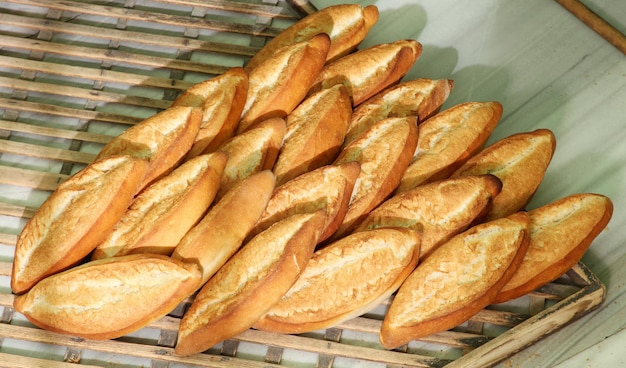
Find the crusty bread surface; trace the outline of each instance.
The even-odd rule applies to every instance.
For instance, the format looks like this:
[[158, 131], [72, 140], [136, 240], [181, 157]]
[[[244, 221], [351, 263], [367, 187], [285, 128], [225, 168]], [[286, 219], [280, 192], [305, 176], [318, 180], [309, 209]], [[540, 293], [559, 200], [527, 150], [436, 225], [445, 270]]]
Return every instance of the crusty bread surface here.
[[202, 273], [202, 284], [206, 283], [215, 273], [240, 247], [248, 234], [261, 216], [273, 192], [275, 185], [275, 177], [271, 171], [266, 170], [251, 175], [240, 182], [229, 191], [213, 206], [202, 220], [187, 233], [177, 245], [172, 254], [172, 258], [191, 263], [197, 263]]
[[492, 175], [487, 174], [478, 176], [466, 176], [458, 178], [442, 180], [419, 186], [411, 190], [395, 195], [370, 212], [364, 220], [354, 231], [355, 232], [384, 227], [405, 227], [421, 231], [422, 235], [420, 259], [424, 259], [440, 245], [453, 236], [480, 222], [489, 210], [493, 199], [500, 192], [502, 185], [499, 179]]
[[416, 268], [397, 292], [384, 318], [380, 333], [381, 344], [389, 350], [413, 340], [452, 328], [465, 321], [489, 304], [503, 285], [510, 279], [522, 260], [529, 244], [529, 218], [525, 212], [519, 212], [510, 216], [477, 225], [457, 235], [442, 245], [421, 263]]
[[421, 236], [419, 232], [405, 228], [384, 228], [352, 234], [317, 251], [297, 281], [281, 299], [253, 327], [268, 331], [284, 333], [301, 333], [324, 329], [366, 313], [389, 297], [415, 268], [418, 262]]
[[202, 288], [181, 321], [175, 353], [179, 355], [187, 355], [203, 351], [220, 342], [247, 330], [281, 298], [293, 284], [305, 268], [311, 257], [324, 222], [324, 214], [322, 210], [313, 213], [295, 215], [275, 224], [244, 245]]
[[417, 147], [411, 163], [405, 172], [396, 192], [402, 192], [426, 183], [447, 178], [470, 158], [483, 148], [501, 118], [503, 110], [499, 102], [489, 101], [487, 102], [467, 102], [458, 104], [439, 113], [423, 122], [420, 126]]
[[530, 219], [530, 245], [522, 263], [512, 278], [500, 291], [494, 300], [494, 303], [501, 303], [524, 295], [558, 278], [579, 262], [593, 241], [607, 227], [613, 212], [613, 204], [610, 199], [603, 195], [590, 193], [582, 193], [567, 196], [528, 212]]
[[26, 316], [33, 324], [48, 330], [91, 339], [113, 339], [133, 332], [164, 316], [172, 310], [196, 289], [200, 278], [200, 273], [195, 265], [173, 260], [169, 257], [160, 255], [137, 254], [92, 261], [46, 278], [41, 281], [26, 294], [16, 297], [14, 301], [15, 309]]
[[93, 162], [58, 186], [56, 190], [47, 198], [34, 215], [26, 224], [18, 237], [14, 253], [11, 287], [14, 293], [20, 294], [28, 290], [41, 279], [75, 265], [88, 255], [104, 238], [126, 211], [143, 180], [147, 169], [146, 161], [130, 156], [113, 156]]
[[146, 253], [170, 255], [184, 235], [203, 217], [216, 195], [227, 159], [227, 155], [221, 151], [194, 157], [179, 166], [166, 176], [156, 181], [141, 192], [133, 201], [128, 209], [102, 243], [98, 245], [92, 254], [92, 259], [97, 259], [136, 253]]

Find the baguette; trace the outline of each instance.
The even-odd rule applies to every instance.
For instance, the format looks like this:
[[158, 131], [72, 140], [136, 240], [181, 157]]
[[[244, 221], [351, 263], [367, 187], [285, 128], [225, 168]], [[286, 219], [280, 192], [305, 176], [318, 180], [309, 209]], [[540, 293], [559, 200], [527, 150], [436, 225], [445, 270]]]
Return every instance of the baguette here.
[[239, 249], [248, 234], [261, 216], [274, 190], [275, 178], [272, 172], [265, 170], [251, 175], [237, 184], [209, 210], [205, 217], [184, 236], [172, 253], [172, 258], [191, 263], [197, 263], [202, 273], [202, 284], [206, 283], [225, 262]]
[[329, 34], [331, 42], [326, 61], [331, 61], [352, 51], [365, 37], [378, 19], [379, 13], [377, 7], [372, 5], [363, 7], [357, 4], [341, 4], [327, 7], [305, 17], [282, 31], [272, 39], [254, 55], [245, 67], [247, 71], [251, 71], [261, 63], [269, 58], [281, 48], [310, 38], [320, 33]]
[[445, 331], [466, 321], [492, 301], [499, 290], [512, 276], [524, 257], [529, 243], [529, 218], [525, 212], [520, 212], [507, 217], [477, 225], [457, 235], [442, 245], [420, 264], [399, 289], [383, 320], [380, 333], [380, 342], [386, 349], [393, 349], [409, 342], [437, 332]]
[[278, 186], [302, 174], [331, 163], [336, 159], [344, 140], [352, 112], [352, 107], [350, 97], [346, 88], [341, 85], [337, 85], [312, 95], [301, 103], [287, 118], [287, 131], [275, 165], [273, 170], [276, 176]]
[[91, 256], [93, 260], [103, 258], [138, 253], [146, 253], [170, 255], [183, 236], [199, 221], [206, 212], [215, 197], [227, 158], [226, 153], [216, 152], [215, 153], [197, 156], [182, 164], [169, 174], [143, 190], [133, 201], [128, 209], [102, 243], [97, 246]]
[[242, 247], [203, 287], [181, 321], [175, 353], [179, 355], [187, 355], [202, 352], [217, 343], [232, 337], [247, 330], [281, 298], [294, 283], [310, 259], [318, 239], [324, 220], [325, 213], [321, 210], [312, 214], [299, 214], [279, 222], [258, 235]]
[[251, 236], [257, 234], [266, 229], [274, 223], [298, 213], [308, 213], [323, 209], [326, 213], [324, 228], [318, 242], [326, 240], [336, 231], [346, 214], [355, 182], [360, 172], [360, 164], [356, 162], [349, 162], [341, 165], [327, 165], [299, 176], [276, 188], [263, 214], [251, 232]]
[[391, 295], [414, 269], [418, 262], [420, 242], [420, 233], [406, 228], [384, 228], [352, 234], [315, 252], [309, 263], [296, 282], [282, 298], [258, 321], [254, 324], [255, 328], [267, 331], [292, 334], [308, 332], [330, 327], [368, 312]]
[[496, 142], [478, 153], [466, 161], [464, 165], [457, 169], [451, 176], [456, 177], [467, 175], [478, 175], [486, 173], [490, 173], [498, 177], [503, 183], [503, 189], [494, 200], [492, 207], [486, 217], [487, 221], [493, 219], [504, 217], [523, 209], [530, 200], [541, 183], [555, 150], [556, 142], [554, 134], [549, 129], [538, 129], [531, 132], [517, 133]]
[[530, 245], [522, 263], [509, 282], [505, 284], [496, 297], [493, 302], [500, 303], [522, 296], [558, 278], [579, 262], [593, 241], [607, 225], [613, 213], [613, 205], [610, 199], [602, 195], [585, 193], [571, 195], [535, 209], [528, 212], [530, 219]]
[[148, 170], [140, 188], [144, 188], [158, 179], [172, 171], [182, 161], [194, 142], [199, 131], [202, 118], [202, 113], [199, 109], [187, 106], [174, 106], [152, 116], [129, 128], [106, 144], [96, 157], [97, 160], [107, 157], [123, 155], [131, 155], [148, 161]]
[[377, 121], [390, 117], [396, 117], [417, 116], [419, 124], [438, 112], [441, 107], [451, 93], [454, 84], [452, 80], [442, 79], [436, 80], [421, 78], [401, 83], [380, 92], [355, 108], [352, 117], [344, 142], [344, 146], [350, 143]]
[[420, 185], [447, 178], [470, 158], [483, 148], [501, 118], [503, 109], [501, 104], [494, 101], [488, 102], [468, 102], [459, 104], [441, 112], [420, 124], [417, 148], [411, 163], [405, 172], [395, 193], [400, 193]]
[[501, 191], [502, 184], [498, 178], [492, 175], [487, 174], [478, 176], [468, 176], [452, 179], [448, 179], [419, 186], [409, 191], [395, 195], [370, 212], [363, 222], [353, 232], [369, 230], [382, 227], [405, 227], [421, 231], [422, 235], [420, 259], [424, 259], [439, 246], [455, 235], [480, 222], [489, 210], [494, 197]]
[[104, 340], [117, 338], [140, 329], [170, 312], [196, 289], [201, 276], [195, 265], [175, 261], [166, 256], [141, 254], [109, 258], [89, 262], [49, 277], [41, 281], [28, 292], [15, 298], [14, 307], [36, 326], [52, 331], [90, 339]]
[[60, 184], [54, 192], [47, 198], [34, 215], [26, 224], [18, 237], [14, 253], [11, 287], [14, 293], [20, 294], [25, 292], [42, 279], [79, 263], [101, 242], [125, 212], [142, 182], [147, 169], [147, 163], [143, 160], [129, 156], [103, 158], [92, 163]]
[[305, 97], [312, 84], [324, 65], [330, 44], [329, 36], [325, 34], [319, 34], [307, 40], [284, 47], [249, 72], [247, 98], [237, 130], [238, 135], [259, 122], [274, 117], [285, 118]]
[[200, 108], [203, 114], [199, 131], [195, 140], [185, 158], [189, 159], [202, 154], [213, 152], [227, 140], [233, 136], [237, 128], [246, 100], [248, 85], [248, 75], [242, 67], [233, 67], [220, 76], [195, 84], [184, 92], [173, 102], [172, 106], [189, 106]]
[[376, 94], [400, 81], [409, 71], [422, 53], [422, 45], [414, 40], [398, 40], [396, 41], [372, 46], [342, 57], [326, 65], [321, 71], [313, 82], [309, 95], [337, 84], [345, 85], [351, 96], [355, 107]]
[[223, 174], [217, 196], [217, 200], [221, 198], [240, 181], [253, 174], [265, 170], [271, 170], [274, 166], [286, 132], [286, 122], [281, 118], [272, 118], [258, 124], [253, 128], [232, 138], [219, 148], [219, 151], [227, 153], [229, 157]]
[[411, 159], [417, 143], [418, 129], [416, 123], [416, 117], [407, 117], [403, 118], [389, 118], [382, 120], [375, 124], [356, 140], [342, 150], [334, 164], [337, 165], [355, 161], [361, 164], [361, 172], [356, 180], [348, 210], [341, 225], [331, 239], [335, 240], [347, 234], [362, 221], [367, 214], [386, 199], [396, 188]]

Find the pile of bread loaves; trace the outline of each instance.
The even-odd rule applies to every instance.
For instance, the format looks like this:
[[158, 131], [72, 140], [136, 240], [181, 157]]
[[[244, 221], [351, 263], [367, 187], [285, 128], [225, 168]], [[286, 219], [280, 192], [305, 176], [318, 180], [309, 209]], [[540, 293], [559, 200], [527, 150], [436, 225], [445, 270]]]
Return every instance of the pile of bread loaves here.
[[612, 214], [612, 202], [603, 195], [587, 193], [571, 195], [528, 212], [524, 208], [541, 183], [555, 149], [555, 136], [547, 129], [519, 133], [485, 145], [503, 113], [499, 102], [467, 102], [441, 110], [454, 85], [451, 80], [402, 80], [423, 51], [419, 42], [408, 39], [357, 49], [379, 16], [376, 6], [342, 5], [328, 7], [295, 23], [269, 42], [249, 63], [189, 88], [168, 108], [135, 125], [105, 145], [94, 162], [62, 183], [46, 200], [20, 234], [15, 251], [11, 284], [17, 310], [40, 328], [93, 339], [113, 339], [139, 329], [164, 316], [185, 300], [192, 301], [180, 324], [176, 354], [185, 355], [201, 352], [250, 328], [289, 334], [323, 329], [362, 314], [390, 298], [380, 333], [381, 346], [391, 349], [433, 333], [457, 326], [488, 305], [517, 298], [559, 277], [580, 260], [594, 238], [605, 228]]

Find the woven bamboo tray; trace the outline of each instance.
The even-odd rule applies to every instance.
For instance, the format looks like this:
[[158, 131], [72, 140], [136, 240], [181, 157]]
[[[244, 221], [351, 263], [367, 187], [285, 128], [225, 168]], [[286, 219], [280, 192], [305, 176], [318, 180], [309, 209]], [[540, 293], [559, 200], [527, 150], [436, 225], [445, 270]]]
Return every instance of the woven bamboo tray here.
[[222, 73], [229, 67], [242, 65], [269, 39], [303, 15], [317, 9], [306, 1], [255, 0], [246, 2], [214, 0], [122, 0], [80, 1], [11, 0], [0, 2], [0, 312], [0, 367], [76, 367], [115, 367], [119, 366], [162, 367], [269, 367], [274, 366], [365, 367], [484, 367], [493, 365], [599, 306], [605, 298], [604, 285], [582, 264], [577, 265], [559, 279], [522, 298], [486, 308], [469, 321], [449, 331], [435, 334], [392, 351], [381, 349], [377, 335], [388, 300], [370, 313], [330, 329], [302, 335], [280, 335], [251, 330], [213, 347], [205, 353], [183, 358], [172, 355], [179, 321], [189, 299], [169, 315], [137, 333], [113, 341], [91, 341], [41, 330], [31, 325], [12, 308], [13, 298], [9, 286], [12, 255], [19, 230], [58, 183], [90, 163], [102, 146], [129, 126], [167, 107], [181, 91], [200, 81]]

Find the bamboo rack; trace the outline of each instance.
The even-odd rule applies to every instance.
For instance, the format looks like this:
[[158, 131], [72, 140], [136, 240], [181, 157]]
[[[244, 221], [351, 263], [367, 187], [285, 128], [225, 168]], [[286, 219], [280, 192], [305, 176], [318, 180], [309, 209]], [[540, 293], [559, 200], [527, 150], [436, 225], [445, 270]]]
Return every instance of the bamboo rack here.
[[[241, 66], [269, 39], [307, 13], [315, 11], [315, 7], [306, 0], [279, 1], [273, 0], [243, 2], [222, 0], [130, 0], [86, 1], [9, 0], [0, 3], [0, 187], [8, 193], [0, 198], [0, 217], [16, 223], [15, 229], [29, 219], [46, 197], [59, 183], [91, 162], [103, 145], [126, 128], [167, 107], [181, 91], [202, 80], [218, 75], [233, 66]], [[3, 366], [92, 367], [123, 365], [133, 366], [168, 367], [172, 364], [191, 367], [354, 366], [357, 362], [386, 367], [484, 367], [493, 365], [599, 306], [604, 300], [604, 285], [582, 264], [578, 264], [563, 277], [518, 300], [486, 308], [464, 324], [391, 351], [384, 350], [377, 342], [378, 331], [388, 300], [371, 313], [324, 331], [300, 335], [282, 335], [250, 330], [203, 353], [184, 358], [173, 355], [179, 321], [190, 300], [184, 302], [167, 316], [135, 334], [111, 341], [92, 341], [41, 330], [31, 325], [12, 308], [13, 298], [7, 283], [0, 285], [0, 360]], [[17, 231], [0, 227], [0, 249], [11, 254], [17, 240]], [[11, 273], [11, 258], [0, 258], [0, 280], [7, 280]]]

